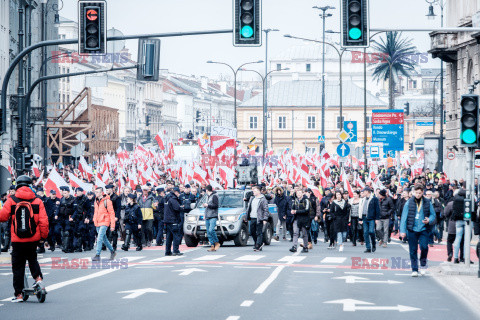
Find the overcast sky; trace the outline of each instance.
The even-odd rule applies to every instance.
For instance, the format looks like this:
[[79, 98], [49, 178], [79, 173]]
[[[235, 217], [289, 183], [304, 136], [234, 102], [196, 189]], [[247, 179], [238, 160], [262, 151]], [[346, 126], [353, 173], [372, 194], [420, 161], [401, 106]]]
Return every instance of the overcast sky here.
[[[122, 31], [125, 35], [147, 33], [156, 33], [201, 30], [232, 29], [232, 0], [111, 0], [107, 1], [108, 11], [107, 25], [109, 29], [113, 27]], [[162, 39], [160, 67], [176, 73], [202, 75], [217, 79], [222, 74], [231, 74], [225, 66], [206, 64], [207, 60], [223, 61], [236, 66], [248, 61], [265, 60], [265, 47], [255, 48], [233, 48], [231, 33], [221, 35], [196, 36]], [[327, 28], [338, 32], [340, 28], [339, 8], [341, 2], [337, 0], [263, 0], [263, 28], [278, 28], [280, 32], [271, 33], [269, 39], [269, 56], [274, 57], [287, 48], [302, 43], [297, 40], [283, 38], [284, 33], [301, 37], [317, 39], [321, 38], [322, 24], [319, 15], [320, 11], [311, 7], [329, 5], [337, 7], [332, 11], [333, 17], [327, 19]], [[428, 10], [428, 4], [423, 0], [370, 0], [371, 28], [393, 27], [404, 28], [423, 28], [440, 26], [439, 16], [434, 20], [428, 20], [425, 16]], [[413, 39], [420, 52], [426, 52], [430, 46], [430, 39], [427, 33], [404, 33]], [[69, 19], [77, 21], [77, 0], [63, 0], [64, 4], [60, 14]], [[138, 41], [128, 41], [127, 46], [136, 57]], [[431, 67], [439, 67], [439, 61], [433, 61], [424, 66]], [[243, 73], [243, 79], [249, 79], [253, 74]], [[260, 66], [256, 69], [260, 71], [265, 67]], [[439, 14], [439, 8], [435, 7], [436, 13]]]

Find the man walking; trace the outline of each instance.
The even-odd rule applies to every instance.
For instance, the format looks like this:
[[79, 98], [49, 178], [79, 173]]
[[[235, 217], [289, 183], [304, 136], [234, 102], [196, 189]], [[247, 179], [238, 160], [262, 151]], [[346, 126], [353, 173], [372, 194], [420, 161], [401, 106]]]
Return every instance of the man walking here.
[[104, 195], [102, 187], [98, 187], [95, 191], [96, 198], [95, 203], [95, 208], [93, 220], [98, 233], [97, 239], [97, 243], [96, 254], [92, 261], [100, 261], [100, 254], [102, 249], [102, 245], [105, 244], [105, 245], [111, 253], [110, 260], [114, 260], [116, 253], [107, 238], [106, 231], [109, 226], [112, 233], [115, 229], [115, 214], [111, 200], [106, 196]]
[[206, 185], [207, 200], [204, 205], [205, 211], [205, 219], [207, 234], [211, 247], [207, 251], [211, 252], [216, 251], [220, 248], [220, 244], [218, 238], [216, 234], [216, 223], [218, 219], [218, 210], [219, 204], [218, 197], [216, 193], [213, 189], [211, 185]]
[[[170, 193], [166, 197], [164, 218], [166, 234], [165, 256], [170, 256], [172, 255], [177, 256], [184, 255], [179, 250], [179, 246], [181, 242], [181, 235], [180, 228], [181, 220], [180, 216], [181, 212], [179, 195], [180, 197], [180, 190], [178, 187], [174, 187]], [[173, 243], [173, 254], [172, 251], [172, 241]]]
[[369, 187], [365, 187], [362, 191], [364, 195], [363, 200], [360, 204], [359, 212], [361, 212], [363, 220], [360, 224], [363, 224], [364, 235], [366, 248], [365, 253], [376, 252], [375, 226], [375, 222], [380, 219], [380, 207], [378, 198], [374, 195]]
[[389, 235], [389, 230], [390, 220], [393, 216], [394, 210], [394, 204], [392, 198], [387, 195], [387, 189], [383, 189], [379, 191], [380, 213], [380, 219], [376, 221], [376, 229], [378, 236], [379, 240], [379, 245], [383, 245], [384, 248], [386, 248], [388, 243]]
[[268, 207], [268, 202], [265, 197], [261, 192], [261, 188], [258, 186], [254, 186], [252, 189], [253, 193], [253, 197], [250, 198], [247, 208], [247, 218], [250, 222], [250, 233], [255, 243], [254, 246], [254, 251], [262, 251], [263, 243], [263, 231], [264, 226], [266, 226], [269, 214]]
[[421, 254], [420, 259], [421, 269], [420, 271], [421, 275], [425, 275], [425, 271], [427, 260], [429, 234], [433, 225], [435, 224], [435, 212], [430, 200], [423, 196], [424, 188], [422, 184], [416, 184], [414, 187], [414, 197], [408, 200], [404, 207], [402, 214], [400, 228], [400, 236], [403, 237], [407, 236], [408, 238], [410, 257], [412, 269], [412, 277], [418, 277], [418, 246], [420, 245]]

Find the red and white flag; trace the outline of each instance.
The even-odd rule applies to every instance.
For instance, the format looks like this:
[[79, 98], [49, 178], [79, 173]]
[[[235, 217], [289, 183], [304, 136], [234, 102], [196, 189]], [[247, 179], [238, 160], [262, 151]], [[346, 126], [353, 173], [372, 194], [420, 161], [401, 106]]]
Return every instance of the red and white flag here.
[[93, 191], [93, 185], [88, 183], [83, 182], [82, 180], [78, 178], [73, 174], [69, 172], [68, 175], [71, 187], [77, 188], [81, 187], [84, 191], [85, 192]]
[[164, 136], [162, 132], [161, 131], [155, 136], [155, 140], [156, 140], [159, 147], [161, 151], [165, 150]]
[[50, 173], [44, 186], [47, 196], [50, 196], [50, 190], [55, 190], [57, 198], [61, 198], [62, 196], [60, 191], [60, 187], [64, 186], [69, 188], [71, 190], [70, 186], [65, 181], [56, 170], [57, 169], [53, 168]]

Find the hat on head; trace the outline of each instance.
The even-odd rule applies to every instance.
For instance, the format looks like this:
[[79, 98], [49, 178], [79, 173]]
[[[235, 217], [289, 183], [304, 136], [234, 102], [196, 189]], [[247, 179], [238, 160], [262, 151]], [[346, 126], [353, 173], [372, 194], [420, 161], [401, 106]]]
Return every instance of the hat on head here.
[[186, 184], [185, 187], [186, 188], [191, 188], [190, 184]]
[[128, 197], [128, 198], [132, 199], [136, 199], [138, 197], [136, 195], [132, 193], [133, 194], [129, 194]]
[[146, 185], [145, 185], [140, 188], [143, 190], [148, 190], [146, 191], [150, 190], [150, 187]]
[[65, 186], [61, 186], [60, 189], [62, 191], [70, 191], [69, 187]]
[[113, 185], [109, 184], [110, 185], [106, 185], [105, 188], [106, 189], [112, 189], [115, 187]]
[[89, 191], [88, 193], [87, 191], [87, 195], [94, 195], [94, 192], [93, 191]]
[[52, 194], [56, 195], [56, 191], [52, 189], [51, 191], [50, 189], [50, 194]]
[[372, 192], [372, 190], [368, 187], [366, 187], [362, 189], [362, 192], [368, 191], [366, 192]]
[[180, 189], [178, 187], [174, 187], [173, 190], [173, 192], [180, 192]]
[[11, 185], [9, 188], [9, 190], [15, 190], [15, 185]]
[[165, 188], [160, 187], [155, 190], [159, 193], [166, 191], [163, 189]]
[[79, 186], [76, 190], [77, 192], [80, 191], [80, 192], [84, 192], [84, 189], [80, 187]]
[[382, 196], [386, 197], [387, 193], [385, 189], [383, 189], [379, 191], [379, 194]]

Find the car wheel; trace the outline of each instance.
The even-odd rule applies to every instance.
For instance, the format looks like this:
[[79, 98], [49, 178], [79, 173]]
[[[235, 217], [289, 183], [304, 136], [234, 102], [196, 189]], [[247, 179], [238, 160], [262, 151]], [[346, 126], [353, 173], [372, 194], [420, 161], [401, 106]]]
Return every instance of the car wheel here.
[[184, 235], [185, 245], [186, 243], [187, 247], [197, 247], [199, 242], [198, 239], [192, 236], [186, 235]]
[[246, 224], [242, 224], [242, 226], [239, 232], [236, 237], [235, 236], [234, 242], [236, 246], [246, 246], [248, 241], [248, 229]]
[[272, 226], [271, 226], [270, 222], [267, 222], [266, 230], [263, 236], [264, 237], [263, 241], [264, 240], [265, 245], [270, 245], [273, 234]]

